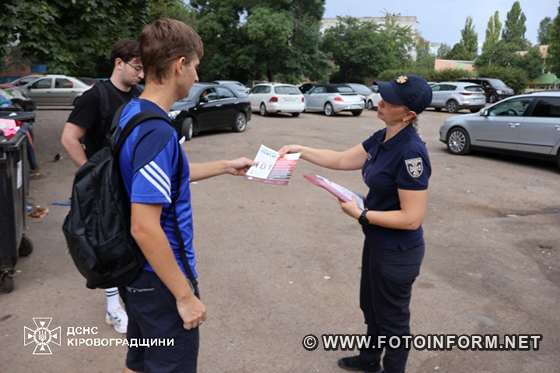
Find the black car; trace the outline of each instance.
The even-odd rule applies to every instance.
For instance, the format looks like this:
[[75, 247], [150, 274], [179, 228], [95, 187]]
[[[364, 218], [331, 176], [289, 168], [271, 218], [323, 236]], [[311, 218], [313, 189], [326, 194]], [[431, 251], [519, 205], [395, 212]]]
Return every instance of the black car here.
[[204, 131], [219, 129], [230, 129], [236, 132], [244, 132], [251, 117], [250, 103], [248, 97], [238, 97], [231, 89], [224, 85], [209, 83], [195, 83], [191, 89], [187, 97], [175, 103], [172, 107], [169, 115], [176, 126], [182, 127], [186, 140], [190, 140], [195, 135]]
[[500, 79], [492, 78], [464, 78], [457, 80], [463, 82], [468, 82], [476, 84], [482, 86], [485, 92], [487, 103], [494, 103], [499, 101], [503, 99], [515, 95], [514, 90], [508, 86], [502, 81]]

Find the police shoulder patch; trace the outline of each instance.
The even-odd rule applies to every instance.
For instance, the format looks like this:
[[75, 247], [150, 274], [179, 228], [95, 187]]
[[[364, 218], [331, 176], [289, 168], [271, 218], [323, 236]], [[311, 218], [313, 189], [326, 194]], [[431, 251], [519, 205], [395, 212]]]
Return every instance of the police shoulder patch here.
[[423, 171], [423, 162], [421, 157], [417, 157], [419, 158], [406, 159], [405, 162], [406, 167], [407, 171], [411, 177], [416, 178], [420, 177], [422, 175]]

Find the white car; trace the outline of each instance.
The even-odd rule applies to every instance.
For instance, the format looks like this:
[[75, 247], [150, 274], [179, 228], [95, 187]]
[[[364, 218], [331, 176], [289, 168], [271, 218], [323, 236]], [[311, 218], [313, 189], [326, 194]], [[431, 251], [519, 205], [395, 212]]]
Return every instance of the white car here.
[[374, 84], [374, 85], [370, 86], [370, 88], [372, 92], [372, 94], [367, 97], [366, 102], [366, 108], [370, 110], [376, 110], [380, 101], [381, 101], [381, 96], [379, 92], [378, 91], [378, 86]]
[[260, 115], [264, 116], [270, 113], [289, 113], [295, 117], [299, 116], [305, 109], [305, 100], [303, 95], [296, 85], [277, 83], [263, 83], [255, 86], [250, 92], [249, 97], [252, 111], [258, 111]]

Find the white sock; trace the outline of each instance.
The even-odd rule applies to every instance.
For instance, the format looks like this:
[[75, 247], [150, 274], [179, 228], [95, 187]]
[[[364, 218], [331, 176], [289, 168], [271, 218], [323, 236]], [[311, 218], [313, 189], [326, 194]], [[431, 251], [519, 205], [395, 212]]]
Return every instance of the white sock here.
[[115, 288], [111, 288], [105, 289], [105, 292], [107, 304], [107, 312], [111, 312], [121, 307], [121, 305], [119, 301], [119, 295], [118, 288], [114, 287]]

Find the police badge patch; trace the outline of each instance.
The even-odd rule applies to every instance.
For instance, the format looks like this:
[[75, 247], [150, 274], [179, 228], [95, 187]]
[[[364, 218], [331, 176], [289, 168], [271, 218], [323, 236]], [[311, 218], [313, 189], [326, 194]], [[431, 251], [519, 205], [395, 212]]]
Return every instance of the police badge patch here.
[[423, 171], [423, 165], [422, 158], [418, 157], [418, 158], [409, 159], [405, 160], [405, 164], [408, 172], [411, 177], [416, 178], [420, 177], [422, 175]]

